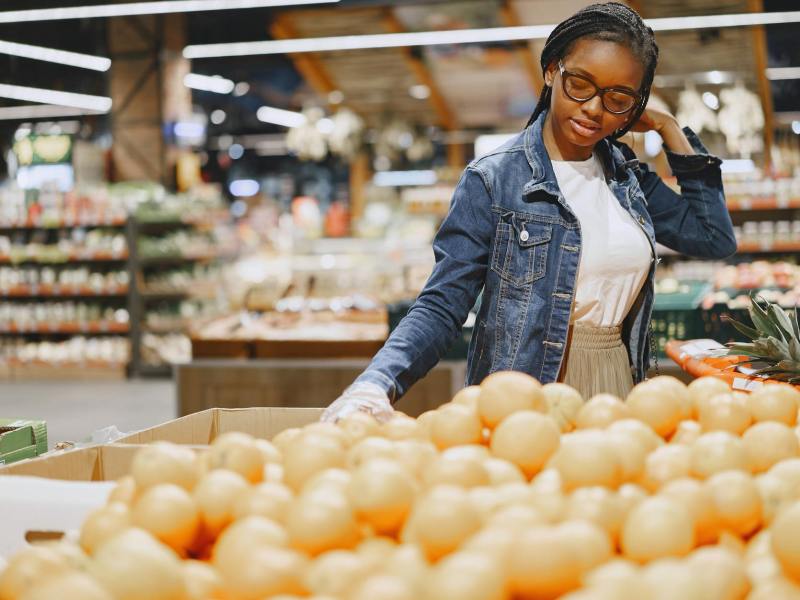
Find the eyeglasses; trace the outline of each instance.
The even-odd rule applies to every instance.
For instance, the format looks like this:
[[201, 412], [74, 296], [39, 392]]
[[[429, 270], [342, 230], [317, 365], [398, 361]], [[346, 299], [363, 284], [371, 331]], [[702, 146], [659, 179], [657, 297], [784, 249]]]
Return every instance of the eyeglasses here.
[[587, 102], [599, 94], [603, 107], [612, 114], [625, 114], [634, 108], [640, 99], [639, 95], [627, 90], [615, 88], [599, 88], [595, 83], [585, 76], [567, 71], [560, 60], [558, 64], [561, 76], [563, 91], [569, 98], [577, 102]]

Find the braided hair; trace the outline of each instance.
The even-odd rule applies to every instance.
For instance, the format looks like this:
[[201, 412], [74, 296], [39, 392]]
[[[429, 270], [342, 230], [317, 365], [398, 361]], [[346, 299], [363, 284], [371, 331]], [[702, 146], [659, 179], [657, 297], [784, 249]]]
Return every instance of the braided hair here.
[[[551, 63], [565, 57], [579, 39], [585, 38], [618, 43], [625, 46], [642, 61], [645, 72], [640, 92], [640, 102], [634, 107], [632, 117], [625, 127], [616, 131], [612, 137], [616, 139], [627, 133], [643, 113], [648, 101], [658, 59], [658, 49], [652, 29], [645, 24], [637, 12], [625, 5], [617, 2], [608, 2], [589, 5], [557, 25], [548, 37], [541, 56], [541, 65], [544, 72]], [[526, 127], [529, 127], [550, 104], [552, 95], [552, 88], [546, 85], [541, 93], [536, 107]]]

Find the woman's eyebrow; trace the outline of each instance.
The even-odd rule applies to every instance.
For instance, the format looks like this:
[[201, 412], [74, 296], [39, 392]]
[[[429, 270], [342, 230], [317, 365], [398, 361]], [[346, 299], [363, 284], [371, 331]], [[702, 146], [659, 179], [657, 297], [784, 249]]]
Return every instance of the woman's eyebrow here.
[[[579, 67], [567, 67], [565, 64], [565, 69], [576, 73], [588, 78], [597, 85], [595, 77], [590, 73]], [[614, 85], [609, 88], [617, 89], [621, 89], [636, 93], [635, 88], [625, 85]]]

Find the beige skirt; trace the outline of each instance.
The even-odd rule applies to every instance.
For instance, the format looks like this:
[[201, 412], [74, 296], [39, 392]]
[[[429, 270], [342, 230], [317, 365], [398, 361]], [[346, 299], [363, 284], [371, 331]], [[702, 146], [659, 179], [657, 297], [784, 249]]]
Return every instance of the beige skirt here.
[[576, 389], [587, 400], [598, 393], [609, 393], [625, 399], [633, 386], [633, 381], [629, 363], [627, 350], [622, 340], [620, 327], [595, 327], [576, 323], [572, 327], [564, 366], [562, 368], [562, 381]]

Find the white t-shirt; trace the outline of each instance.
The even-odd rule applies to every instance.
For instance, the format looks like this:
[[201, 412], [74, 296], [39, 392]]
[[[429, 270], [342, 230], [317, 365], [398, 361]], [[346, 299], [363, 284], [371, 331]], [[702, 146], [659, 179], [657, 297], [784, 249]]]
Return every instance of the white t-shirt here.
[[576, 286], [575, 302], [570, 321], [595, 326], [619, 326], [626, 317], [647, 277], [652, 259], [652, 250], [646, 235], [632, 217], [620, 204], [607, 184], [600, 161], [594, 156], [585, 161], [552, 161], [557, 181], [565, 200], [580, 222], [582, 237], [582, 250]]

